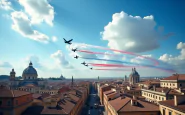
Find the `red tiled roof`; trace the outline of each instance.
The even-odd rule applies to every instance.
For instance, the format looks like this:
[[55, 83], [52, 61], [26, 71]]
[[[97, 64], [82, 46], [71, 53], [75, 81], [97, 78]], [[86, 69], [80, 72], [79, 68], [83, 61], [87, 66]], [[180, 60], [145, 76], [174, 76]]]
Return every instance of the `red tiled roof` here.
[[174, 95], [181, 95], [183, 94], [173, 89], [172, 88], [169, 92], [169, 94]]
[[42, 96], [41, 94], [32, 94], [32, 96], [35, 100], [36, 99]]
[[77, 102], [80, 98], [72, 94], [68, 94], [72, 100], [76, 101]]
[[116, 111], [121, 112], [137, 111], [159, 111], [159, 107], [153, 104], [143, 101], [139, 100], [135, 100], [137, 101], [137, 105], [131, 105], [131, 99], [133, 98], [126, 97], [121, 99], [121, 97], [117, 98], [113, 100], [109, 101], [111, 105]]
[[170, 76], [163, 79], [160, 80], [185, 80], [185, 74], [178, 74], [176, 75]]
[[116, 92], [112, 90], [110, 90], [102, 92], [106, 95], [112, 93]]
[[123, 99], [120, 97], [117, 98], [113, 100], [110, 100], [109, 102], [112, 107], [117, 111], [123, 107], [130, 99], [129, 98], [125, 98]]
[[0, 97], [19, 97], [25, 95], [31, 94], [31, 93], [23, 91], [15, 90], [4, 89], [0, 89]]
[[59, 103], [59, 104], [63, 109], [64, 112], [68, 114], [71, 112], [75, 105], [76, 104], [74, 104], [71, 102], [65, 99], [63, 99], [62, 102]]
[[159, 103], [162, 105], [164, 105], [179, 111], [181, 111], [185, 113], [185, 102], [180, 104], [176, 106], [174, 104], [174, 99], [172, 100], [160, 101]]
[[137, 105], [133, 105], [135, 106], [131, 105], [131, 100], [126, 104], [125, 105], [120, 111], [121, 112], [125, 111], [123, 112], [133, 111], [159, 111], [159, 107], [151, 103], [143, 101], [137, 100], [135, 101], [137, 101]]

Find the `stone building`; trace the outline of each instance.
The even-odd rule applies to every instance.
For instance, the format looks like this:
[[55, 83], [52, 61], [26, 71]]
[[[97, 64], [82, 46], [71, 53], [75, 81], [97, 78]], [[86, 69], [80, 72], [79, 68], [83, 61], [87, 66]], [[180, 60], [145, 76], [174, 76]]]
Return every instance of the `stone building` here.
[[21, 115], [23, 111], [27, 109], [27, 107], [30, 107], [32, 103], [33, 100], [32, 95], [31, 93], [23, 91], [15, 90], [11, 90], [1, 86], [0, 89], [0, 115]]
[[129, 83], [132, 85], [139, 82], [140, 80], [140, 76], [134, 67], [133, 69], [132, 67], [132, 71], [129, 77]]
[[[25, 89], [25, 91], [38, 91], [38, 87], [40, 89], [44, 88], [46, 84], [46, 80], [44, 80], [40, 78], [38, 78], [38, 75], [36, 70], [33, 66], [32, 62], [30, 62], [28, 67], [24, 69], [23, 73], [22, 74], [22, 78], [20, 79], [18, 79], [14, 76], [16, 76], [16, 73], [13, 68], [11, 72], [10, 71], [10, 76], [9, 83], [10, 89], [20, 89], [21, 86], [22, 87], [23, 87], [25, 88], [21, 88], [22, 89]], [[30, 90], [28, 87], [32, 86]], [[34, 93], [39, 93], [37, 92], [31, 92]], [[35, 88], [37, 89], [34, 89]]]

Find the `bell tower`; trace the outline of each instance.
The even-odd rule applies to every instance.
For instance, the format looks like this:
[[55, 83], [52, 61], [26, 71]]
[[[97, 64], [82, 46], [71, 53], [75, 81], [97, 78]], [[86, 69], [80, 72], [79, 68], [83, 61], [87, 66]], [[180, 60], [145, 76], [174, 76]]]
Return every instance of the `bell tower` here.
[[10, 80], [15, 80], [15, 74], [16, 74], [13, 68], [12, 71], [10, 73]]

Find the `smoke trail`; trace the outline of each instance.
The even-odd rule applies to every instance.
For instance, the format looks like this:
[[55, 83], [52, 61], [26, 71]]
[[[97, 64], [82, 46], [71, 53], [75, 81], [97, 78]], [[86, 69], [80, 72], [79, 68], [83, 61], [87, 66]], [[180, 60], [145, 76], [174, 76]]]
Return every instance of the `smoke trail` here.
[[[114, 49], [102, 47], [100, 46], [91, 45], [87, 44], [81, 44], [81, 46], [86, 46], [90, 47], [95, 48], [106, 50], [113, 51], [125, 54], [127, 54], [139, 57], [144, 58], [150, 60], [154, 62], [154, 65], [159, 65], [159, 62], [156, 60], [155, 59], [144, 56], [130, 52], [121, 50]], [[78, 44], [78, 43], [77, 42], [77, 44]], [[86, 53], [87, 53], [87, 52], [86, 51]]]
[[170, 69], [163, 68], [154, 66], [146, 65], [130, 66], [118, 64], [100, 64], [88, 63], [89, 65], [99, 67], [114, 67], [127, 68], [131, 68], [135, 67], [140, 68], [148, 68], [148, 67], [157, 69], [169, 72], [176, 72], [174, 70]]
[[99, 54], [112, 56], [117, 56], [119, 55], [112, 54], [108, 54], [99, 52], [95, 52], [84, 50], [77, 50], [78, 52], [82, 52], [92, 54]]
[[103, 59], [97, 58], [91, 58], [83, 57], [79, 57], [79, 58], [91, 60], [96, 60], [107, 61], [111, 62], [120, 63], [133, 64], [138, 65], [140, 64], [136, 64], [131, 62], [122, 61], [114, 60]]
[[119, 69], [93, 69], [96, 70], [102, 70], [115, 71], [129, 71], [131, 70]]

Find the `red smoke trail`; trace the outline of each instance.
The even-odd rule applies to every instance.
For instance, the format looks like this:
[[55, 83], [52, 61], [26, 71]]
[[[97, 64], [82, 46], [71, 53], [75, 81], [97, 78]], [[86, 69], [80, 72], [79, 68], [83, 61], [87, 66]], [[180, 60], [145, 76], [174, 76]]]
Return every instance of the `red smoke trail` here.
[[99, 46], [90, 45], [86, 44], [82, 44], [82, 45], [89, 46], [91, 47], [100, 49], [113, 51], [126, 54], [137, 56], [143, 58], [153, 61], [155, 65], [159, 65], [159, 62], [157, 60], [147, 57], [140, 55], [130, 52], [121, 50], [119, 50], [108, 48], [103, 47]]

